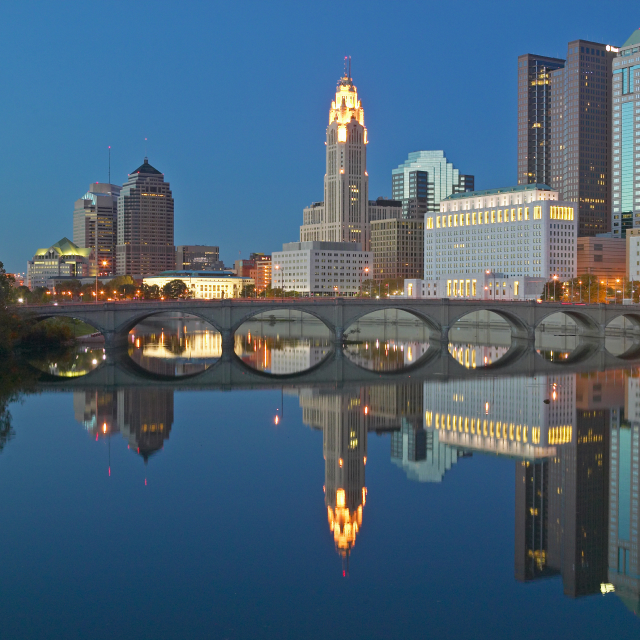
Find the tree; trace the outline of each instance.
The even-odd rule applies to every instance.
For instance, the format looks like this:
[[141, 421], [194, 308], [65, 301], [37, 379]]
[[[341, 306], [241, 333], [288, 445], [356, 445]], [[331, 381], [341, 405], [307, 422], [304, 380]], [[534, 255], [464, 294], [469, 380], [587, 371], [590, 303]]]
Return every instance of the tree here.
[[176, 299], [182, 297], [187, 297], [188, 293], [188, 288], [186, 284], [183, 280], [175, 279], [167, 283], [162, 287], [162, 291], [165, 298]]
[[2, 262], [0, 262], [0, 308], [6, 308], [7, 305], [13, 301], [14, 293], [13, 288], [16, 280], [12, 274], [7, 274], [5, 270]]
[[240, 294], [240, 297], [246, 298], [249, 297], [254, 297], [255, 293], [255, 285], [251, 284], [250, 285], [246, 285], [242, 287]]
[[158, 285], [154, 284], [154, 285], [143, 284], [141, 290], [144, 299], [159, 299], [162, 293]]
[[47, 287], [41, 286], [33, 289], [30, 294], [29, 302], [35, 304], [42, 304], [51, 301], [52, 297]]

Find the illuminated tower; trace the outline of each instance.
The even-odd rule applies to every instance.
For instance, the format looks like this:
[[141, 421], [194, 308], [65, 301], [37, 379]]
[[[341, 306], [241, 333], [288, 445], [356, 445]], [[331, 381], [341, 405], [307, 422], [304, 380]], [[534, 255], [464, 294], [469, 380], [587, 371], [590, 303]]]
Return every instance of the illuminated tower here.
[[364, 112], [350, 74], [350, 58], [345, 60], [345, 71], [337, 86], [335, 98], [331, 105], [326, 133], [326, 172], [324, 182], [324, 203], [315, 203], [304, 210], [304, 223], [300, 231], [300, 241], [360, 242], [365, 251], [368, 247], [368, 176], [366, 162], [367, 131], [364, 125]]

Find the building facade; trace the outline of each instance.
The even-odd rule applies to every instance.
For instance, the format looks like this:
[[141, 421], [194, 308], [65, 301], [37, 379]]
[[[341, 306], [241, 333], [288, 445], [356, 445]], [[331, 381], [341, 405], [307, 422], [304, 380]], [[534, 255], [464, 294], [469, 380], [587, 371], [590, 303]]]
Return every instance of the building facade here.
[[474, 176], [461, 174], [447, 158], [442, 150], [420, 151], [409, 153], [407, 160], [392, 171], [392, 199], [402, 202], [403, 218], [423, 218], [426, 212], [438, 212], [440, 202], [452, 194], [461, 193], [474, 190]]
[[518, 56], [518, 184], [551, 184], [551, 115], [550, 76], [552, 71], [563, 68], [566, 60], [529, 54]]
[[157, 285], [161, 288], [169, 282], [176, 280], [180, 280], [184, 282], [193, 298], [200, 299], [215, 299], [236, 298], [240, 297], [244, 287], [255, 284], [251, 278], [237, 276], [230, 272], [216, 272], [208, 271], [200, 272], [194, 271], [174, 270], [161, 273], [155, 276], [144, 277], [144, 284], [151, 286]]
[[63, 277], [81, 278], [89, 276], [94, 262], [93, 252], [91, 248], [80, 248], [65, 237], [50, 247], [37, 250], [32, 260], [28, 261], [27, 268], [27, 285], [30, 289], [47, 286], [47, 281], [52, 278]]
[[390, 219], [370, 222], [371, 242], [371, 251], [373, 258], [373, 272], [370, 277], [375, 280], [394, 279], [418, 278], [422, 275], [424, 268], [424, 222], [416, 219]]
[[608, 237], [597, 236], [577, 238], [577, 276], [593, 275], [600, 279], [611, 279], [624, 278], [626, 274], [626, 243], [624, 239], [617, 237]]
[[148, 163], [146, 156], [143, 164], [130, 174], [118, 197], [117, 245], [116, 250], [116, 271], [117, 275], [150, 276], [175, 268], [174, 223], [174, 202], [169, 183], [164, 180], [164, 175]]
[[614, 237], [625, 237], [628, 228], [640, 227], [640, 157], [637, 153], [640, 149], [640, 128], [637, 123], [640, 112], [640, 29], [636, 29], [617, 52], [612, 64], [613, 87], [612, 196], [612, 214], [611, 227]]
[[457, 274], [459, 279], [464, 275], [487, 271], [510, 277], [551, 278], [556, 275], [562, 279], [576, 277], [577, 204], [559, 201], [557, 192], [544, 185], [522, 185], [517, 187], [451, 195], [441, 203], [439, 215], [429, 214], [425, 217], [425, 257], [424, 280], [429, 281], [440, 279], [445, 275]]
[[280, 288], [286, 291], [296, 291], [305, 295], [331, 296], [336, 295], [353, 296], [359, 293], [362, 282], [372, 270], [372, 252], [362, 251], [360, 243], [344, 242], [295, 242], [283, 244], [283, 251], [272, 253], [272, 288]]
[[550, 72], [551, 120], [551, 187], [559, 192], [559, 200], [577, 203], [578, 236], [590, 236], [610, 231], [611, 183], [611, 115], [612, 99], [611, 64], [615, 53], [609, 45], [582, 40], [569, 41], [566, 66]]
[[219, 259], [219, 246], [191, 245], [180, 245], [176, 247], [176, 269], [181, 270], [214, 271], [219, 271], [224, 270], [224, 265]]
[[116, 268], [117, 220], [117, 200], [122, 187], [115, 185], [95, 182], [91, 184], [84, 196], [75, 202], [73, 217], [73, 243], [81, 248], [93, 248], [93, 262], [90, 275], [102, 275], [106, 276], [115, 274]]
[[326, 171], [324, 181], [324, 203], [315, 203], [304, 211], [300, 237], [300, 241], [315, 240], [338, 242], [356, 242], [368, 247], [368, 223], [367, 216], [368, 194], [368, 177], [366, 161], [367, 132], [364, 122], [364, 111], [350, 73], [350, 69], [345, 66], [345, 73], [338, 83], [334, 100], [331, 105], [326, 133]]
[[257, 254], [250, 254], [255, 263], [255, 283], [256, 293], [260, 294], [261, 293], [271, 286], [272, 278], [272, 255]]

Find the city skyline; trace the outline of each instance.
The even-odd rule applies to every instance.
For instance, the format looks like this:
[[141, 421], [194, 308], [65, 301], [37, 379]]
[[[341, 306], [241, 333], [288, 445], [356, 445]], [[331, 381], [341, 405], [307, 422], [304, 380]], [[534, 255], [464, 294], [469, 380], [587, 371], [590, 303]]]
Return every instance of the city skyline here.
[[[317, 152], [324, 133], [326, 103], [345, 54], [353, 56], [352, 70], [366, 105], [371, 144], [368, 156], [371, 194], [391, 196], [391, 170], [417, 149], [443, 149], [466, 171], [476, 176], [478, 189], [516, 184], [517, 117], [516, 112], [517, 56], [530, 53], [562, 57], [565, 43], [578, 36], [619, 46], [627, 39], [629, 28], [621, 28], [621, 15], [608, 15], [595, 26], [587, 5], [579, 15], [568, 4], [561, 12], [572, 16], [571, 28], [558, 19], [544, 33], [507, 40], [499, 57], [490, 46], [473, 47], [479, 71], [466, 74], [465, 90], [487, 91], [480, 64], [492, 62], [505, 79], [500, 96], [488, 95], [472, 107], [451, 78], [451, 68], [463, 62], [464, 48], [450, 47], [452, 30], [443, 29], [425, 44], [425, 55], [441, 62], [426, 67], [416, 59], [400, 66], [392, 39], [386, 47], [370, 37], [384, 4], [371, 7], [363, 14], [364, 28], [346, 43], [343, 36], [332, 37], [320, 52], [304, 48], [299, 32], [323, 33], [330, 18], [314, 7], [293, 15], [276, 6], [267, 17], [258, 6], [239, 34], [231, 8], [212, 28], [221, 32], [215, 44], [196, 44], [191, 31], [200, 29], [168, 2], [157, 16], [147, 16], [142, 27], [134, 9], [130, 27], [93, 21], [95, 31], [112, 45], [83, 58], [69, 55], [65, 42], [80, 25], [92, 20], [92, 9], [76, 15], [72, 9], [60, 10], [34, 24], [24, 5], [6, 19], [14, 27], [3, 43], [8, 52], [29, 46], [31, 55], [22, 57], [9, 74], [6, 91], [15, 98], [5, 106], [5, 118], [13, 124], [5, 133], [3, 172], [6, 180], [7, 239], [0, 247], [6, 268], [20, 272], [35, 246], [48, 246], [55, 237], [72, 237], [72, 205], [87, 183], [109, 182], [108, 146], [112, 146], [110, 182], [118, 185], [146, 153], [170, 176], [176, 200], [176, 244], [199, 242], [210, 220], [214, 220], [204, 241], [222, 247], [221, 258], [228, 263], [252, 250], [273, 251], [283, 240], [294, 239], [301, 209], [322, 196], [316, 176], [323, 174], [324, 154]], [[148, 80], [135, 86], [124, 101], [117, 91], [86, 107], [77, 100], [77, 86], [85, 79], [114, 77], [142, 51], [156, 61]], [[279, 225], [253, 224], [239, 239], [228, 212], [248, 214], [252, 198], [268, 203], [261, 217], [279, 216]], [[281, 75], [285, 69], [296, 77], [296, 94], [308, 106], [281, 119], [275, 97], [281, 90]], [[501, 8], [500, 14], [468, 4], [469, 24], [507, 25], [524, 17], [524, 8]], [[386, 25], [417, 29], [421, 12], [432, 21], [445, 9], [429, 7], [416, 11], [401, 7], [387, 17]], [[220, 87], [248, 68], [252, 77], [227, 101], [218, 97]], [[238, 167], [250, 154], [262, 169], [248, 190]], [[270, 36], [267, 57], [257, 55], [264, 45], [257, 29], [266, 26], [290, 37], [276, 46]], [[408, 107], [400, 108], [393, 84], [411, 82], [413, 95]], [[211, 82], [200, 82], [202, 67], [187, 69], [186, 61], [198, 54], [211, 71]], [[26, 175], [40, 175], [31, 198], [24, 199]], [[218, 197], [203, 209], [199, 196], [203, 188], [216, 190]], [[290, 154], [306, 159], [288, 168], [289, 178], [283, 178], [281, 170]], [[432, 86], [445, 88], [444, 100], [432, 100]], [[173, 37], [182, 49], [156, 37], [158, 30]], [[166, 96], [164, 75], [168, 70], [172, 96]], [[235, 194], [241, 187], [246, 200], [239, 203]], [[59, 35], [60, 41], [50, 41], [49, 29]], [[290, 239], [280, 236], [282, 228], [290, 229]], [[466, 25], [455, 39], [463, 42]], [[24, 233], [26, 219], [30, 222], [30, 234]], [[129, 117], [136, 112], [145, 114], [142, 119]], [[43, 19], [48, 10], [38, 8]]]

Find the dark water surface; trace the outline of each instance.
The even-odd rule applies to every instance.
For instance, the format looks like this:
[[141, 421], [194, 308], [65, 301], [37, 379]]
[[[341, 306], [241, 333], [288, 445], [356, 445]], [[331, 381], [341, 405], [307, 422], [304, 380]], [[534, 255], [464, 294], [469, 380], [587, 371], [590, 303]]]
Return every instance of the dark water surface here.
[[[0, 554], [0, 637], [5, 638], [569, 638], [640, 638], [638, 535], [640, 384], [637, 368], [575, 374], [561, 367], [554, 376], [477, 378], [443, 381], [392, 378], [423, 351], [424, 336], [382, 335], [377, 340], [365, 326], [361, 338], [346, 348], [365, 371], [390, 371], [375, 384], [297, 387], [291, 379], [282, 388], [218, 391], [149, 383], [124, 387], [77, 387], [80, 378], [45, 384], [10, 407], [14, 436], [0, 453]], [[281, 366], [327, 358], [325, 336], [302, 335], [298, 342], [276, 324], [277, 337], [253, 326], [237, 337], [237, 354], [248, 361], [258, 335], [256, 366], [267, 373], [280, 358]], [[504, 344], [480, 345], [475, 352], [465, 337], [447, 350], [458, 361], [482, 364], [485, 357], [503, 357]], [[193, 343], [196, 366], [217, 355], [208, 338]], [[188, 347], [183, 335], [175, 337], [174, 354]], [[176, 374], [193, 370], [187, 353]], [[286, 350], [274, 359], [271, 349]]]

